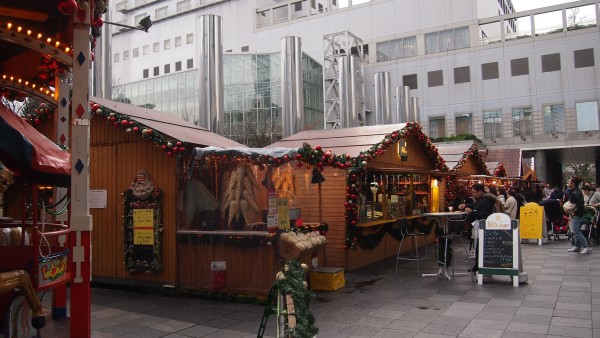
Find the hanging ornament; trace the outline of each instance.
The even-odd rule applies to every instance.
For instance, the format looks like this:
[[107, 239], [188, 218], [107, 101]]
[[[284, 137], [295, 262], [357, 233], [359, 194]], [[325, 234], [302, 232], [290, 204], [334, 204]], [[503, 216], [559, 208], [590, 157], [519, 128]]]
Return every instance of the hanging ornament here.
[[63, 14], [68, 16], [69, 15], [73, 14], [77, 8], [77, 2], [74, 0], [65, 0], [58, 3], [58, 10]]

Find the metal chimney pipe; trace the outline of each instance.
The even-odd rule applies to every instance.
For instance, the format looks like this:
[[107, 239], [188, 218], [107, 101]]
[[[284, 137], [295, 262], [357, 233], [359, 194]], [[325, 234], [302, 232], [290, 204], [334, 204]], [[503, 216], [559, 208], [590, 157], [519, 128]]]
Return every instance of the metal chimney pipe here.
[[396, 88], [397, 92], [397, 98], [400, 98], [398, 103], [398, 113], [399, 123], [405, 123], [410, 121], [411, 108], [410, 91], [410, 86], [400, 86]]
[[375, 110], [375, 124], [378, 125], [392, 124], [391, 113], [391, 97], [390, 72], [376, 72], [374, 75], [374, 79], [375, 93], [374, 97], [375, 103], [374, 102]]
[[222, 57], [223, 53], [222, 42], [222, 18], [216, 15], [209, 14], [198, 17], [199, 40], [198, 45], [199, 90], [199, 112], [200, 110], [199, 123], [200, 126], [218, 134], [223, 134], [224, 113], [223, 108], [224, 104], [223, 99], [223, 82]]
[[352, 101], [350, 77], [351, 77], [350, 70], [350, 60], [351, 56], [344, 55], [339, 57], [339, 73], [338, 77], [339, 89], [339, 98], [340, 120], [340, 128], [347, 128], [352, 126], [351, 119], [352, 114], [351, 111], [353, 109], [352, 105]]
[[282, 137], [285, 138], [304, 130], [304, 106], [303, 83], [301, 38], [293, 36], [289, 36], [281, 39], [281, 78], [282, 100]]
[[418, 101], [418, 97], [411, 97], [411, 121], [418, 122], [420, 121]]

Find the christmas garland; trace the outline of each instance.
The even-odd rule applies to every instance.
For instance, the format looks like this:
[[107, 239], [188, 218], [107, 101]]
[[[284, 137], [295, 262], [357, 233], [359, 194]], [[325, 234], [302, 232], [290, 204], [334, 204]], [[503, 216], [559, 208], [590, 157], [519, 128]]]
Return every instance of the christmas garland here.
[[484, 159], [482, 157], [479, 152], [477, 145], [474, 142], [467, 151], [463, 152], [463, 156], [459, 160], [455, 167], [451, 171], [457, 172], [460, 170], [468, 159], [470, 157], [474, 158], [478, 167], [484, 174], [488, 175], [489, 173], [487, 166]]
[[33, 109], [33, 111], [25, 114], [22, 118], [26, 121], [31, 124], [40, 124], [44, 120], [48, 119], [52, 119], [53, 115], [54, 108], [45, 103], [41, 102], [38, 107]]
[[493, 173], [493, 176], [496, 177], [506, 177], [507, 175], [506, 170], [504, 166], [501, 162], [499, 162]]
[[166, 156], [171, 157], [185, 152], [187, 144], [183, 141], [169, 138], [167, 136], [133, 120], [130, 116], [113, 111], [94, 102], [90, 102], [90, 106], [92, 110], [92, 114], [101, 118], [105, 118], [107, 122], [112, 124], [115, 128], [119, 127], [124, 128], [127, 133], [132, 133], [139, 134], [147, 141], [152, 141], [165, 152]]
[[294, 302], [296, 322], [296, 326], [291, 329], [287, 328], [285, 334], [287, 336], [297, 338], [312, 338], [318, 333], [318, 329], [315, 325], [315, 319], [310, 310], [310, 303], [314, 298], [314, 294], [307, 289], [304, 277], [306, 271], [298, 261], [294, 260], [290, 260], [285, 263], [288, 267], [287, 271], [284, 271], [284, 278], [277, 278], [276, 287], [280, 290], [281, 294], [290, 294]]

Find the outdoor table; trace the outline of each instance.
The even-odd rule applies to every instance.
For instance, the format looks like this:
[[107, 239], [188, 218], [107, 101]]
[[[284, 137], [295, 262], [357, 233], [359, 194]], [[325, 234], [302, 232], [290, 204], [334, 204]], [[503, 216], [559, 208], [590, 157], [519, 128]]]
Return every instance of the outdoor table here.
[[[439, 238], [440, 241], [445, 239], [445, 250], [449, 249], [448, 248], [448, 240], [451, 240], [453, 236], [447, 232], [450, 230], [448, 224], [450, 219], [461, 218], [466, 214], [466, 212], [460, 211], [456, 211], [452, 212], [436, 212], [424, 213], [423, 216], [434, 218], [437, 218], [439, 221], [439, 227], [444, 230], [444, 234], [443, 238]], [[438, 258], [440, 253], [438, 248], [436, 256], [436, 260], [439, 263], [444, 263], [439, 268], [438, 272], [433, 274], [422, 274], [422, 277], [435, 277], [442, 276], [450, 280], [455, 277], [462, 276], [466, 276], [468, 273], [454, 273], [454, 267], [453, 262], [450, 262], [452, 266], [452, 272], [450, 275], [448, 272], [446, 259], [447, 257], [447, 250], [444, 254], [444, 262], [440, 262]]]

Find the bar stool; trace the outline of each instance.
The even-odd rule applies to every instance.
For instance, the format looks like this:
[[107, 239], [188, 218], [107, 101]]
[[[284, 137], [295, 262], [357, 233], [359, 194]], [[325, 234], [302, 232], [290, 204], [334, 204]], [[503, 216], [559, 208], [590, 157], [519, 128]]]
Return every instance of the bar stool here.
[[[427, 259], [427, 251], [426, 234], [421, 232], [409, 232], [405, 219], [403, 222], [400, 222], [400, 227], [402, 238], [398, 250], [397, 254], [396, 267], [396, 277], [398, 272], [398, 261], [402, 260], [411, 261], [415, 261], [417, 269], [417, 274], [420, 275], [419, 270], [419, 261]], [[406, 238], [411, 238], [411, 248], [410, 255], [402, 255], [401, 252], [403, 243]], [[419, 237], [422, 237], [425, 245], [424, 255], [419, 255]]]
[[467, 259], [469, 258], [471, 249], [473, 244], [473, 240], [471, 238], [468, 250], [463, 238], [464, 234], [469, 234], [469, 238], [471, 232], [465, 229], [465, 220], [461, 219], [451, 219], [449, 222], [449, 231], [446, 235], [450, 236], [452, 240], [453, 239], [460, 239], [461, 244], [465, 252]]

